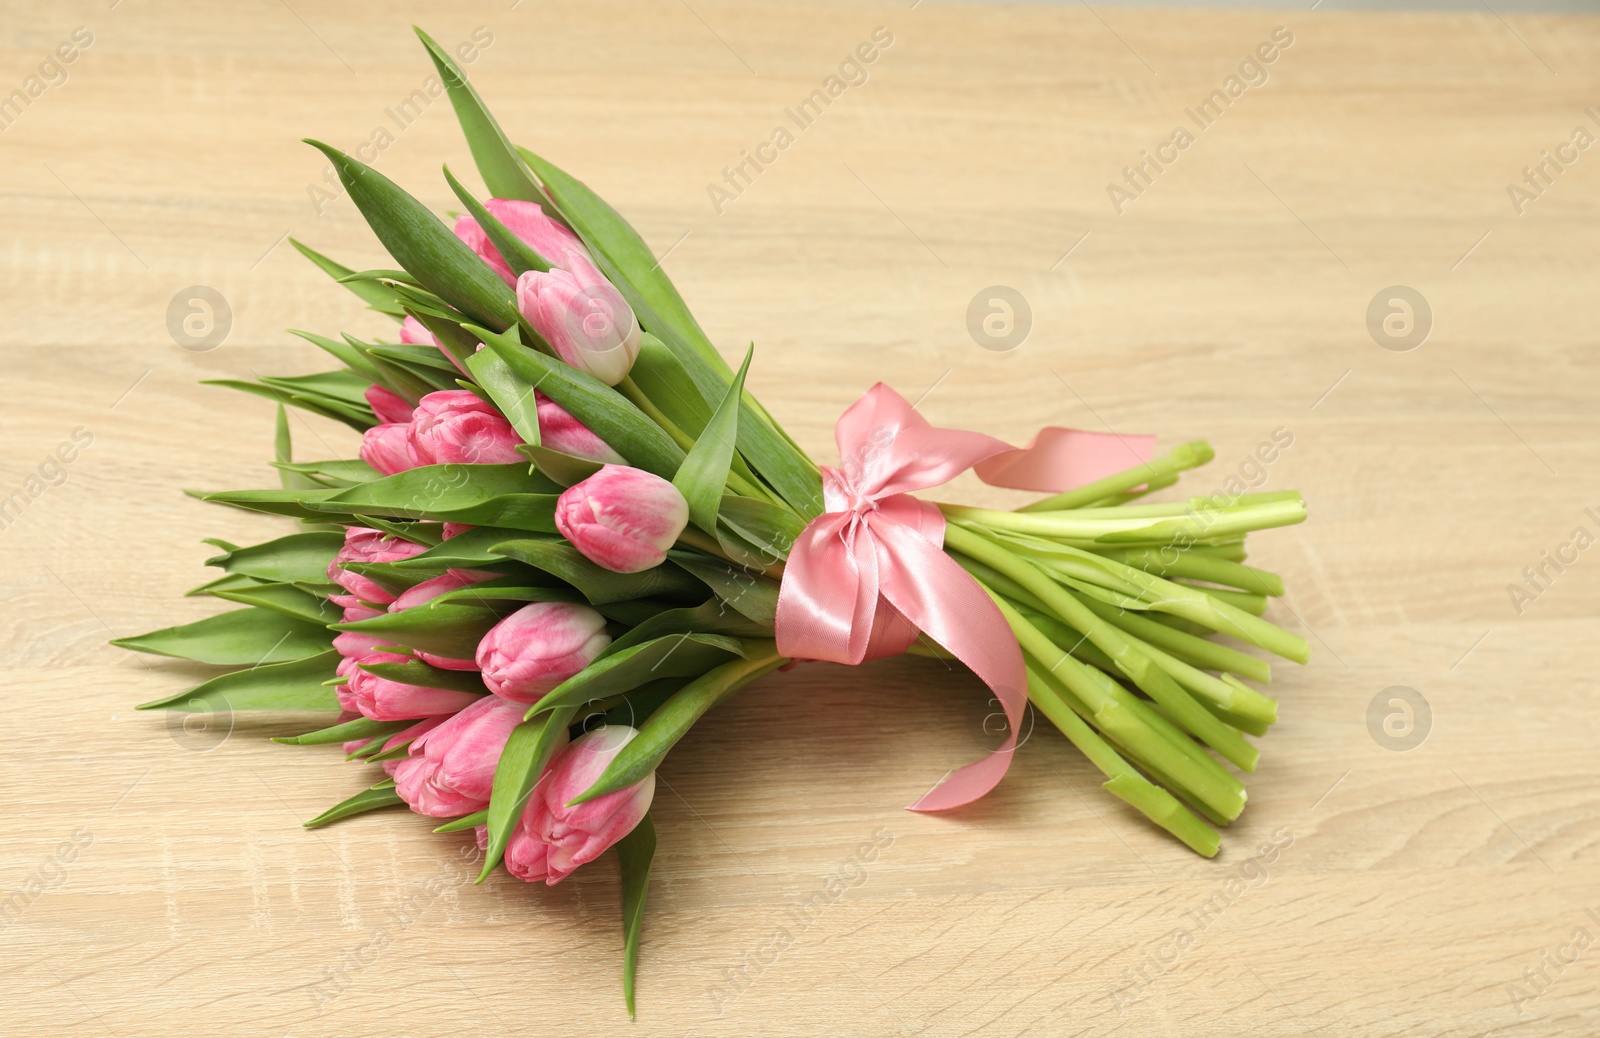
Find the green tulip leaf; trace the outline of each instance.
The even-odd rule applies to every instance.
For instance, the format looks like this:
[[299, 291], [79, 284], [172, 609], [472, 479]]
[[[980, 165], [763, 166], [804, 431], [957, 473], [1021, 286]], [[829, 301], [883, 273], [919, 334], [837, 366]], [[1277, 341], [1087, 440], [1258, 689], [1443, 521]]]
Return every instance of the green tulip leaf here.
[[480, 335], [487, 347], [503, 358], [517, 378], [555, 401], [634, 465], [670, 480], [683, 460], [683, 452], [663, 430], [616, 390], [556, 359], [526, 348], [514, 332], [502, 335], [469, 325], [467, 331]]
[[[429, 209], [376, 170], [330, 146], [314, 140], [306, 140], [329, 159], [350, 196], [390, 255], [425, 287], [447, 303], [480, 322], [504, 329], [519, 319], [512, 289], [439, 219]], [[407, 302], [415, 298], [415, 292], [393, 282], [398, 297]]]
[[477, 882], [482, 882], [501, 861], [510, 837], [551, 758], [566, 741], [566, 729], [573, 711], [557, 709], [540, 718], [521, 722], [512, 732], [496, 766], [486, 822], [487, 844], [484, 864]]
[[327, 652], [331, 645], [331, 636], [323, 624], [300, 619], [267, 608], [248, 608], [214, 616], [192, 623], [152, 631], [145, 634], [112, 640], [112, 644], [125, 649], [228, 666], [249, 666], [303, 659]]
[[769, 641], [766, 651], [749, 658], [736, 659], [714, 668], [683, 687], [645, 721], [637, 736], [627, 743], [592, 786], [569, 803], [578, 804], [627, 787], [643, 779], [654, 770], [670, 749], [708, 710], [735, 692], [784, 663]]
[[552, 575], [577, 588], [592, 606], [654, 596], [704, 596], [699, 583], [676, 568], [663, 565], [639, 573], [621, 574], [606, 570], [582, 556], [573, 546], [562, 540], [517, 539], [501, 543], [493, 549], [501, 555], [527, 564]]
[[453, 659], [473, 659], [482, 638], [502, 617], [502, 612], [486, 606], [435, 600], [396, 612], [383, 614], [363, 620], [332, 625], [332, 629], [370, 635], [381, 638], [384, 642]]
[[259, 607], [320, 626], [339, 621], [342, 617], [342, 610], [323, 597], [310, 593], [291, 583], [254, 583], [246, 587], [212, 589], [208, 593], [218, 598], [240, 604]]
[[314, 512], [375, 514], [412, 519], [428, 519], [553, 533], [556, 495], [525, 492], [530, 482], [527, 464], [491, 465], [442, 464], [419, 467], [302, 502], [304, 509]]
[[446, 181], [471, 215], [478, 223], [514, 274], [519, 275], [529, 270], [544, 272], [550, 270], [552, 265], [530, 245], [510, 230], [481, 203], [454, 177], [446, 166], [443, 170]]
[[458, 65], [433, 39], [417, 27], [415, 31], [425, 46], [445, 86], [477, 167], [492, 197], [536, 202], [549, 209], [534, 180]]
[[355, 815], [382, 808], [402, 805], [404, 801], [396, 791], [392, 780], [387, 780], [355, 795], [303, 824], [307, 828], [318, 828]]
[[625, 947], [623, 981], [626, 1007], [631, 1018], [635, 1015], [635, 984], [637, 960], [650, 871], [657, 844], [656, 832], [651, 814], [647, 811], [636, 827], [615, 844], [619, 862], [622, 890], [622, 906]]
[[673, 483], [688, 503], [691, 521], [704, 532], [716, 537], [718, 511], [735, 451], [739, 412], [739, 402], [753, 352], [751, 348], [718, 407], [673, 477]]
[[388, 737], [416, 723], [412, 721], [377, 721], [362, 716], [352, 720], [295, 736], [272, 738], [273, 742], [288, 745], [318, 745], [339, 744], [360, 739], [386, 741]]
[[342, 280], [355, 272], [348, 268], [311, 249], [290, 236], [289, 243], [321, 269], [365, 301], [374, 309], [398, 318], [404, 314], [395, 295], [379, 283], [363, 281], [347, 282]]
[[206, 561], [207, 565], [218, 566], [230, 573], [239, 573], [265, 580], [289, 583], [328, 583], [327, 570], [344, 541], [343, 535], [335, 533], [298, 533], [251, 546], [233, 549]]
[[266, 710], [277, 711], [335, 711], [340, 708], [334, 690], [324, 684], [333, 674], [340, 655], [331, 650], [318, 655], [288, 662], [267, 664], [220, 675], [190, 690], [139, 705], [137, 709], [165, 709], [195, 713]]
[[745, 645], [737, 639], [718, 635], [681, 633], [630, 645], [617, 652], [594, 660], [583, 671], [566, 680], [529, 708], [528, 717], [548, 711], [580, 707], [584, 704], [631, 691], [651, 681], [662, 678], [699, 676], [733, 656], [744, 656]]
[[743, 615], [769, 629], [774, 626], [779, 584], [755, 570], [737, 567], [723, 560], [692, 551], [672, 550], [667, 557], [705, 583], [718, 598]]

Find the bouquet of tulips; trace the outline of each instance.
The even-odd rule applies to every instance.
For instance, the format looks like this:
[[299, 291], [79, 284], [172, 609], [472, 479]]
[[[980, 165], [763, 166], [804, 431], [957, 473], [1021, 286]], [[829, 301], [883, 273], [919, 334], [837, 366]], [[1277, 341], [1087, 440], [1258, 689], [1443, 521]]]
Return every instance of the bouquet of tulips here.
[[[932, 427], [886, 385], [875, 386], [838, 421], [839, 467], [818, 467], [743, 387], [750, 353], [734, 371], [708, 340], [638, 234], [598, 196], [544, 158], [510, 143], [450, 57], [419, 31], [445, 84], [488, 194], [481, 199], [444, 170], [463, 208], [451, 227], [371, 167], [315, 141], [396, 265], [356, 272], [296, 242], [300, 252], [397, 325], [393, 343], [296, 332], [340, 361], [330, 373], [224, 383], [278, 401], [277, 488], [202, 494], [201, 498], [297, 520], [297, 532], [245, 548], [215, 540], [222, 576], [194, 590], [244, 608], [120, 641], [120, 646], [234, 668], [148, 707], [184, 711], [327, 711], [338, 716], [284, 743], [342, 746], [349, 759], [381, 767], [381, 778], [306, 824], [314, 827], [393, 804], [438, 821], [438, 832], [475, 830], [486, 876], [501, 864], [518, 879], [554, 884], [614, 846], [621, 866], [628, 1010], [655, 833], [649, 814], [657, 765], [693, 725], [722, 700], [793, 660], [860, 661], [907, 652], [958, 658], [989, 685], [1009, 724], [999, 748], [940, 781], [911, 808], [936, 811], [978, 799], [1004, 775], [1029, 701], [1106, 775], [1105, 788], [1203, 856], [1218, 853], [1218, 827], [1240, 815], [1254, 746], [1277, 716], [1263, 659], [1209, 638], [1216, 633], [1303, 662], [1306, 642], [1261, 618], [1282, 581], [1243, 562], [1246, 533], [1303, 519], [1300, 495], [1223, 493], [1158, 505], [1142, 501], [1212, 455], [1201, 442], [1152, 458], [1152, 439], [1046, 429], [1025, 449], [980, 434]], [[294, 461], [284, 406], [342, 421], [363, 434], [358, 458]], [[912, 496], [971, 467], [987, 482], [1051, 494], [1014, 512], [935, 503]]]

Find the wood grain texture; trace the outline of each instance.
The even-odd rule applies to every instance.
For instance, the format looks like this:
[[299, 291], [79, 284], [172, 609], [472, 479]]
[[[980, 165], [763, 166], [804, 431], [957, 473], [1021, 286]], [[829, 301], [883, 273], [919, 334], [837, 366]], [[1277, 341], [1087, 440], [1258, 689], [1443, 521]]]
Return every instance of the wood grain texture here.
[[[0, 939], [0, 1030], [9, 1035], [901, 1034], [1540, 1035], [1593, 1033], [1600, 1015], [1600, 794], [1593, 657], [1600, 575], [1591, 550], [1518, 614], [1506, 589], [1581, 528], [1600, 533], [1600, 361], [1593, 315], [1600, 151], [1586, 151], [1519, 215], [1506, 190], [1600, 105], [1600, 24], [1583, 18], [1172, 11], [952, 4], [535, 2], [451, 6], [333, 2], [24, 4], [0, 2], [0, 98], [82, 25], [95, 40], [0, 136], [4, 498], [81, 426], [94, 442], [0, 534], [9, 739], [0, 759], [0, 894], [25, 902]], [[494, 36], [469, 71], [511, 133], [579, 174], [636, 222], [726, 355], [759, 345], [749, 383], [808, 450], [828, 459], [833, 418], [876, 379], [917, 398], [929, 419], [1020, 440], [1046, 422], [1212, 440], [1218, 459], [1188, 482], [1212, 490], [1280, 427], [1295, 437], [1264, 483], [1306, 492], [1311, 522], [1256, 538], [1254, 560], [1286, 575], [1291, 593], [1273, 615], [1313, 642], [1312, 664], [1276, 668], [1282, 723], [1266, 738], [1248, 809], [1214, 863], [1198, 859], [1100, 792], [1091, 770], [1053, 730], [1033, 731], [1003, 787], [977, 806], [939, 818], [900, 810], [948, 768], [981, 752], [989, 709], [974, 680], [926, 659], [797, 668], [727, 702], [661, 769], [658, 858], [643, 946], [637, 1023], [622, 1014], [618, 884], [609, 860], [548, 891], [500, 877], [471, 890], [455, 838], [386, 812], [310, 834], [299, 823], [371, 780], [332, 752], [272, 745], [297, 720], [240, 718], [231, 733], [190, 733], [130, 707], [181, 688], [205, 669], [119, 653], [105, 640], [217, 611], [179, 592], [204, 580], [202, 536], [263, 540], [283, 524], [197, 504], [179, 490], [267, 485], [271, 408], [196, 380], [318, 370], [323, 357], [282, 329], [374, 333], [384, 325], [283, 244], [289, 233], [358, 267], [383, 260], [348, 200], [312, 207], [322, 165], [302, 135], [353, 148], [428, 76], [413, 21], [451, 47], [481, 25]], [[719, 216], [706, 190], [881, 25], [894, 35], [876, 62]], [[1282, 24], [1294, 43], [1119, 216], [1105, 191]], [[471, 167], [442, 100], [394, 135], [376, 165], [440, 209], [454, 207], [437, 166]], [[1014, 286], [1032, 305], [1032, 335], [1010, 353], [982, 350], [966, 330], [968, 302], [992, 285]], [[233, 309], [225, 345], [191, 353], [167, 334], [167, 303], [186, 285], [213, 286]], [[1432, 335], [1410, 353], [1381, 349], [1367, 329], [1368, 302], [1398, 283], [1432, 304]], [[1432, 708], [1432, 731], [1415, 750], [1386, 750], [1368, 730], [1367, 704], [1391, 685], [1417, 689]], [[314, 417], [294, 424], [301, 456], [348, 456], [354, 435]], [[966, 480], [950, 493], [980, 503], [1012, 500]]]

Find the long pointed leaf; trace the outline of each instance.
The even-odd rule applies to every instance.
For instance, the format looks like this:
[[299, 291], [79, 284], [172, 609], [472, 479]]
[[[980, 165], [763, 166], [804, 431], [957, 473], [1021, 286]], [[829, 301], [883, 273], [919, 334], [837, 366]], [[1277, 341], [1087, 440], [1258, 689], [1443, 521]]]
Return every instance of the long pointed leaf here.
[[113, 640], [112, 644], [121, 648], [227, 666], [253, 666], [315, 657], [330, 650], [332, 637], [322, 624], [292, 617], [270, 609], [253, 607], [220, 614], [192, 623]]
[[427, 49], [444, 84], [480, 174], [492, 197], [536, 202], [549, 208], [531, 175], [455, 61], [429, 36], [419, 28], [413, 28]]
[[140, 705], [136, 709], [167, 709], [186, 712], [223, 712], [248, 710], [301, 711], [336, 711], [339, 706], [334, 690], [323, 683], [334, 676], [339, 653], [330, 652], [290, 662], [264, 665], [221, 675], [189, 690]]
[[635, 1016], [635, 984], [637, 960], [650, 871], [657, 844], [657, 837], [651, 813], [647, 812], [636, 827], [616, 844], [621, 876], [623, 927], [625, 944], [623, 978], [626, 1007], [630, 1017]]
[[512, 289], [425, 206], [382, 174], [333, 147], [314, 140], [306, 141], [326, 154], [351, 197], [391, 256], [433, 293], [480, 322], [502, 329], [518, 322], [518, 314]]
[[395, 790], [393, 781], [389, 780], [353, 796], [303, 824], [307, 828], [318, 828], [355, 815], [382, 808], [401, 805], [404, 801]]
[[537, 719], [520, 723], [512, 732], [496, 766], [486, 824], [487, 844], [484, 863], [479, 882], [488, 876], [501, 860], [512, 832], [553, 754], [563, 745], [574, 710], [562, 708]]
[[715, 537], [719, 504], [722, 499], [734, 453], [738, 426], [739, 404], [745, 379], [753, 354], [753, 347], [747, 354], [729, 389], [673, 478], [674, 484], [687, 501], [691, 519], [698, 528]]

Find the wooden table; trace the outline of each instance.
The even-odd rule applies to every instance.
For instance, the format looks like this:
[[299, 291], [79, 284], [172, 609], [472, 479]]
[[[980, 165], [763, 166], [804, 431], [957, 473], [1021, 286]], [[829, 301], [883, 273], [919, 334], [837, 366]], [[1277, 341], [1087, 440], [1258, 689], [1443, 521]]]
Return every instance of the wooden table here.
[[[888, 1034], [1531, 1035], [1592, 1033], [1600, 1019], [1600, 774], [1593, 735], [1600, 552], [1579, 550], [1600, 531], [1600, 358], [1593, 329], [1600, 151], [1567, 147], [1577, 127], [1600, 136], [1600, 25], [1583, 18], [1236, 12], [956, 4], [502, 3], [452, 10], [378, 3], [36, 5], [5, 2], [1, 96], [63, 44], [76, 56], [0, 133], [6, 494], [23, 491], [1, 537], [10, 736], [0, 759], [0, 887], [22, 895], [0, 943], [0, 1032], [22, 1035]], [[450, 46], [479, 37], [470, 72], [512, 134], [582, 175], [636, 222], [727, 355], [758, 343], [750, 384], [810, 451], [829, 459], [834, 416], [879, 378], [903, 390], [931, 420], [1023, 440], [1042, 423], [1157, 432], [1164, 445], [1208, 437], [1218, 460], [1188, 482], [1209, 491], [1234, 473], [1307, 494], [1311, 522], [1257, 537], [1253, 559], [1286, 575], [1291, 592], [1272, 615], [1314, 644], [1310, 666], [1277, 668], [1282, 721], [1266, 738], [1250, 806], [1215, 861], [1200, 860], [1097, 789], [1090, 767], [1051, 729], [1033, 731], [1003, 787], [976, 807], [938, 818], [900, 809], [951, 766], [981, 752], [989, 708], [973, 680], [925, 659], [795, 669], [726, 704], [663, 766], [656, 810], [662, 838], [644, 942], [636, 1024], [621, 1007], [617, 884], [610, 860], [549, 891], [504, 877], [470, 889], [454, 839], [391, 811], [310, 833], [300, 823], [365, 783], [335, 752], [272, 745], [297, 719], [239, 718], [231, 731], [193, 732], [132, 708], [206, 672], [110, 649], [106, 639], [216, 612], [218, 603], [178, 595], [206, 578], [204, 536], [261, 541], [286, 524], [202, 505], [179, 490], [269, 485], [270, 406], [196, 381], [317, 370], [325, 359], [283, 328], [375, 334], [384, 324], [293, 253], [288, 233], [359, 267], [386, 264], [347, 198], [330, 198], [308, 134], [356, 149], [438, 209], [454, 207], [437, 166], [471, 167], [445, 103], [428, 101], [415, 21]], [[848, 89], [717, 210], [710, 191], [881, 25], [892, 38]], [[1017, 349], [985, 349], [968, 330], [968, 303], [994, 285], [1017, 290], [1031, 309], [1031, 333]], [[168, 330], [168, 302], [197, 284], [226, 298], [232, 327], [217, 349], [184, 348]], [[353, 454], [350, 431], [315, 419], [294, 425], [302, 457]], [[1428, 336], [1416, 348], [1398, 303], [1412, 291], [1428, 305]], [[1563, 145], [1542, 195], [1507, 192]], [[1293, 444], [1258, 471], [1250, 454], [1279, 429]], [[75, 432], [93, 442], [58, 469], [47, 460]], [[964, 480], [967, 500], [1012, 500]]]

